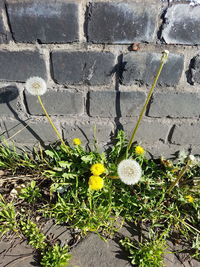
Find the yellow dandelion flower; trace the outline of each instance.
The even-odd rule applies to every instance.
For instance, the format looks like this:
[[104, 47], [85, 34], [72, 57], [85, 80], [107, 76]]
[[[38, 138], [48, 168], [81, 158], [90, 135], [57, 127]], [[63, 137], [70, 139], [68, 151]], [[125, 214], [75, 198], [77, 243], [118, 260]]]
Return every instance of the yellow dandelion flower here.
[[135, 149], [135, 153], [138, 155], [144, 155], [145, 151], [143, 147], [141, 146], [136, 146]]
[[78, 138], [74, 138], [73, 140], [73, 144], [76, 145], [81, 145], [81, 140]]
[[189, 203], [193, 203], [194, 202], [194, 198], [190, 195], [188, 195], [185, 197]]
[[89, 189], [94, 190], [99, 190], [103, 188], [104, 184], [104, 180], [99, 176], [98, 176], [92, 175], [94, 176], [90, 176], [88, 184], [89, 184]]
[[105, 172], [105, 168], [103, 164], [99, 163], [95, 163], [97, 164], [93, 164], [90, 169], [90, 171], [91, 171], [93, 175], [97, 176], [100, 175]]

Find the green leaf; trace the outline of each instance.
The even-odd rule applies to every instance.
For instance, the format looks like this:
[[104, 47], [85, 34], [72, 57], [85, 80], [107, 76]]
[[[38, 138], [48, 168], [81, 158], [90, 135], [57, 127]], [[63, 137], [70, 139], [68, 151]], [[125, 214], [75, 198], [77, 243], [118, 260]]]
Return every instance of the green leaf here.
[[72, 163], [65, 161], [60, 161], [57, 163], [61, 166], [59, 167], [68, 168], [69, 169], [72, 164]]
[[92, 162], [94, 159], [95, 158], [94, 155], [90, 154], [92, 155], [83, 156], [82, 155], [81, 160], [86, 163], [92, 163]]
[[78, 176], [77, 174], [71, 173], [63, 173], [62, 176], [64, 178], [68, 178], [66, 179], [70, 178], [74, 178]]
[[33, 181], [31, 181], [31, 188], [34, 189], [36, 185], [36, 183], [33, 179]]
[[51, 156], [49, 157], [54, 158], [55, 157], [55, 153], [53, 151], [49, 150], [45, 150], [46, 155]]

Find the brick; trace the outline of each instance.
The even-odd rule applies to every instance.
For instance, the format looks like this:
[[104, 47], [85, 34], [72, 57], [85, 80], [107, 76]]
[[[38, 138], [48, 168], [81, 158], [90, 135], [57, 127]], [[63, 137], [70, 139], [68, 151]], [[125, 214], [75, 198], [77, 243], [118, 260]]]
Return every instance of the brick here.
[[200, 153], [200, 146], [198, 145], [196, 145], [192, 147], [192, 149], [191, 154], [196, 155], [198, 155], [199, 157]]
[[165, 18], [166, 21], [162, 32], [162, 37], [167, 44], [176, 44], [193, 45], [200, 44], [200, 30], [199, 26], [200, 22], [200, 6], [191, 7], [190, 5], [186, 4], [178, 4], [170, 7], [167, 11]]
[[23, 82], [25, 81], [32, 76], [37, 76], [41, 77], [45, 79], [46, 77], [46, 70], [45, 63], [41, 56], [38, 52], [34, 51], [14, 51], [16, 52], [10, 51], [0, 51], [0, 80], [7, 81], [19, 81]]
[[194, 58], [192, 58], [190, 66], [190, 81], [194, 86], [197, 82], [197, 84], [200, 84], [200, 55], [195, 56]]
[[[37, 260], [34, 255], [34, 250], [31, 246], [27, 244], [27, 242], [19, 238], [15, 238], [14, 240], [8, 239], [5, 241], [1, 241], [0, 244], [1, 261], [1, 265], [4, 266], [9, 265], [13, 260], [15, 263], [15, 267], [17, 267], [24, 266], [29, 267], [33, 266], [38, 267], [40, 266]], [[20, 255], [27, 255], [21, 258], [19, 261]], [[9, 250], [9, 253], [7, 253], [7, 250]]]
[[74, 138], [80, 138], [84, 146], [85, 145], [93, 145], [94, 143], [94, 129], [96, 126], [96, 136], [98, 144], [104, 144], [109, 143], [113, 129], [111, 124], [107, 123], [109, 124], [104, 125], [97, 122], [92, 122], [88, 123], [84, 123], [71, 126], [66, 123], [62, 124], [64, 139], [71, 145], [73, 141]]
[[[33, 144], [34, 143], [39, 142], [42, 144], [47, 143], [51, 143], [57, 141], [58, 139], [55, 133], [49, 123], [44, 122], [40, 121], [32, 122], [25, 121], [7, 120], [8, 121], [3, 121], [2, 126], [3, 135], [7, 138], [11, 137], [12, 136], [19, 131], [21, 131], [11, 139], [14, 141], [20, 143], [29, 143]], [[28, 126], [25, 128], [23, 127]], [[60, 130], [59, 127], [58, 130]]]
[[65, 226], [64, 225], [60, 225], [56, 224], [54, 220], [50, 219], [50, 220], [46, 222], [43, 226], [41, 230], [47, 237], [53, 236], [54, 239], [59, 240], [61, 246], [67, 245], [70, 240], [72, 239], [72, 235], [70, 234], [70, 230]]
[[33, 43], [38, 40], [42, 43], [64, 43], [73, 42], [78, 40], [79, 31], [78, 26], [78, 2], [72, 1], [67, 1], [43, 0], [7, 0], [7, 9], [14, 40], [17, 42], [26, 42]]
[[100, 85], [109, 84], [111, 80], [111, 74], [113, 71], [115, 63], [115, 57], [112, 53], [108, 52], [75, 52], [57, 51], [52, 53], [53, 77], [56, 82], [63, 84], [79, 84]]
[[[155, 53], [132, 53], [134, 52], [124, 55], [123, 60], [124, 70], [122, 75], [123, 77], [121, 82], [125, 85], [130, 85], [139, 83], [140, 84], [152, 84], [160, 63], [161, 54]], [[177, 85], [179, 81], [183, 71], [184, 63], [184, 56], [175, 54], [170, 54], [167, 62], [164, 66], [162, 72], [158, 81], [158, 85], [163, 86], [173, 86]]]
[[176, 3], [178, 2], [181, 3], [179, 2], [184, 3], [188, 2], [192, 4], [193, 1], [193, 3], [196, 2], [196, 3], [200, 0], [162, 0], [161, 1], [165, 2]]
[[91, 3], [90, 5], [88, 15], [88, 28], [87, 33], [89, 42], [98, 43], [117, 43], [121, 44], [137, 42], [152, 42], [154, 39], [157, 23], [158, 17], [157, 6], [149, 4], [147, 5], [140, 3], [129, 3], [117, 2], [119, 3], [111, 2]]
[[[120, 248], [120, 245], [113, 240], [107, 240], [107, 242], [103, 241], [97, 234], [91, 234], [81, 242], [71, 251], [72, 253], [72, 257], [69, 263], [69, 267], [80, 266], [88, 266], [92, 267], [97, 266], [97, 261], [98, 263], [98, 267], [103, 267], [107, 266], [114, 267], [131, 267], [131, 265], [128, 260], [126, 253]], [[118, 256], [120, 252], [120, 257], [118, 257]]]
[[[84, 101], [82, 93], [75, 91], [71, 91], [65, 90], [57, 92], [52, 91], [48, 90], [46, 94], [41, 97], [45, 107], [50, 115], [62, 115], [75, 114], [79, 114], [83, 113], [84, 107]], [[29, 113], [33, 115], [44, 115], [44, 113], [38, 101], [37, 97], [33, 96], [26, 92], [25, 95], [27, 108]]]
[[[162, 156], [167, 159], [174, 159], [178, 157], [179, 151], [184, 151], [189, 154], [189, 152], [190, 146], [185, 145], [179, 146], [181, 145], [169, 144], [164, 144], [161, 142], [157, 142], [153, 144], [150, 144], [142, 143], [142, 145], [148, 153], [145, 155], [149, 158], [151, 157], [155, 158], [159, 158]], [[172, 265], [168, 265], [172, 267], [174, 266]], [[168, 266], [167, 264], [166, 266]]]
[[[159, 141], [166, 141], [166, 139], [168, 135], [170, 127], [170, 125], [163, 123], [159, 121], [149, 120], [144, 120], [144, 118], [139, 127], [135, 137], [135, 141], [141, 142], [152, 143]], [[127, 135], [129, 139], [135, 126], [137, 121], [135, 118], [134, 120], [127, 122], [123, 122], [122, 120], [121, 124], [123, 128], [127, 134]]]
[[119, 117], [124, 116], [122, 117], [138, 116], [139, 112], [143, 105], [146, 97], [144, 92], [134, 91], [125, 92], [107, 91], [91, 91], [89, 94], [89, 110], [90, 116], [109, 117]]
[[200, 98], [200, 94], [196, 93], [182, 92], [170, 92], [166, 93], [157, 93], [153, 96], [153, 100], [150, 106], [150, 110], [149, 111], [148, 116], [153, 117], [175, 117], [179, 118], [194, 117], [199, 117], [200, 115], [200, 108], [199, 104]]
[[0, 88], [0, 114], [2, 115], [11, 116], [13, 117], [20, 112], [20, 105], [19, 92], [17, 87], [11, 86], [8, 86]]
[[182, 145], [182, 144], [195, 145], [199, 145], [200, 143], [200, 138], [199, 131], [200, 133], [200, 128], [199, 124], [185, 123], [181, 125], [176, 125], [173, 133], [171, 141], [173, 144], [177, 144]]

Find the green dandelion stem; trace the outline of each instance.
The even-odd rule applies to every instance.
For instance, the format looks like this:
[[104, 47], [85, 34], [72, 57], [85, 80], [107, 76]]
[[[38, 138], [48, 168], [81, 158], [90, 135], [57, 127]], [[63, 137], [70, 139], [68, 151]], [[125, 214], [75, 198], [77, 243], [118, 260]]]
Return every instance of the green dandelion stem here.
[[164, 51], [162, 56], [161, 58], [160, 65], [159, 67], [153, 83], [146, 100], [144, 105], [141, 111], [137, 122], [135, 127], [133, 131], [129, 142], [126, 151], [126, 159], [128, 156], [128, 151], [129, 151], [132, 144], [137, 131], [143, 116], [146, 109], [150, 100], [154, 90], [157, 82], [159, 78], [162, 71], [164, 65], [167, 61], [169, 52], [168, 51]]
[[167, 191], [166, 190], [166, 194], [170, 194], [173, 189], [183, 176], [185, 174], [189, 167], [191, 163], [191, 160], [188, 160], [187, 163], [182, 169], [176, 179], [171, 185]]
[[43, 104], [41, 97], [38, 95], [38, 99], [41, 106], [48, 120], [51, 125], [57, 136], [60, 140], [64, 147], [68, 149], [68, 147], [65, 143], [57, 129], [50, 117], [46, 109]]
[[185, 226], [191, 230], [192, 229], [200, 234], [200, 231], [198, 229], [187, 223], [183, 220], [180, 220], [181, 223], [185, 225]]

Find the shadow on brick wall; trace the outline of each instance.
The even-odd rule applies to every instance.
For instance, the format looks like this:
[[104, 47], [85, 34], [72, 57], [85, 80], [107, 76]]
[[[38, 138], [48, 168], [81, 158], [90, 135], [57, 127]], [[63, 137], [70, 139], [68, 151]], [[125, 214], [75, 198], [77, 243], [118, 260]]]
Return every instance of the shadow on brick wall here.
[[20, 118], [17, 112], [14, 108], [11, 102], [17, 99], [19, 95], [19, 92], [17, 88], [13, 86], [8, 86], [6, 87], [0, 88], [0, 105], [3, 104], [7, 107], [16, 120], [20, 122], [19, 123], [11, 129], [7, 129], [6, 123], [4, 123], [5, 131], [3, 131], [0, 135], [1, 138], [6, 133], [9, 138], [10, 136], [9, 131], [10, 131], [19, 126], [21, 123], [41, 144], [42, 145], [44, 146], [44, 142], [36, 132], [27, 124], [27, 120], [25, 121], [21, 119]]

